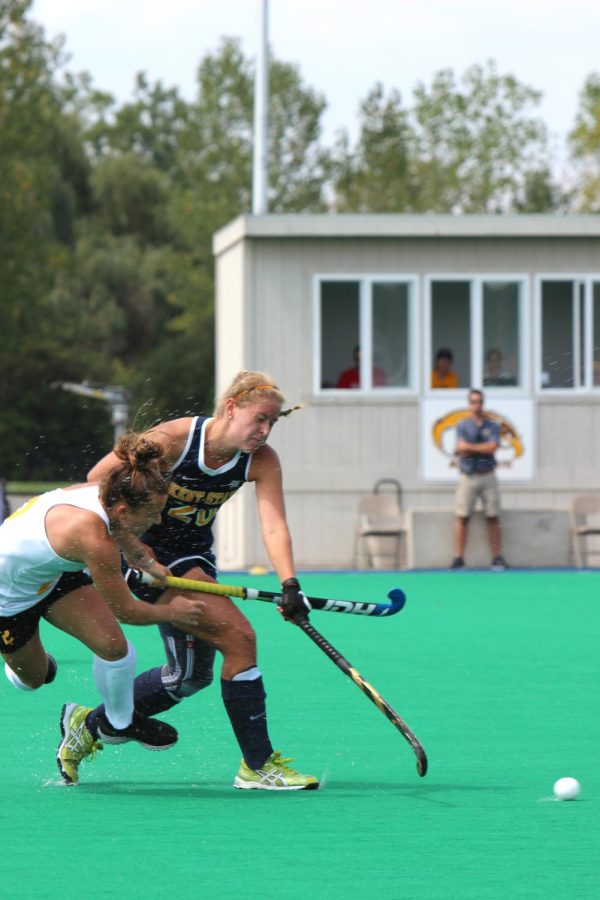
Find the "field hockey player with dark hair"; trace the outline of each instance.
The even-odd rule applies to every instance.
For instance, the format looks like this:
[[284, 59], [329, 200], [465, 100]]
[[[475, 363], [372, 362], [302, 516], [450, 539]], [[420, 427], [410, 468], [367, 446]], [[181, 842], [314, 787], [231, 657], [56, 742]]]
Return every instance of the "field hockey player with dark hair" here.
[[95, 654], [93, 665], [95, 682], [105, 705], [95, 738], [85, 727], [86, 708], [67, 702], [61, 713], [62, 740], [56, 757], [64, 782], [77, 785], [79, 761], [99, 749], [99, 740], [116, 743], [134, 740], [151, 749], [166, 749], [177, 741], [177, 732], [170, 725], [134, 714], [133, 685], [135, 674], [135, 652], [117, 622], [141, 625], [175, 620], [182, 628], [195, 624], [200, 603], [188, 598], [174, 597], [170, 604], [152, 607], [135, 601], [122, 575], [118, 541], [131, 529], [145, 528], [159, 519], [167, 496], [168, 484], [163, 449], [143, 436], [125, 435], [118, 444], [112, 466], [107, 468], [100, 484], [86, 484], [50, 491], [29, 501], [0, 525], [0, 647], [7, 677], [14, 687], [31, 692], [53, 681], [58, 671], [55, 659], [44, 649], [39, 632], [40, 618], [78, 639]]

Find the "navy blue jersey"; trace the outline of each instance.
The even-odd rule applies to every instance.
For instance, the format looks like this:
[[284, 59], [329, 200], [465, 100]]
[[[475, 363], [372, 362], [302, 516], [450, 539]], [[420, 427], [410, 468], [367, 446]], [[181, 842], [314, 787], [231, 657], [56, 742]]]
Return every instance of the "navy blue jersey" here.
[[140, 539], [150, 546], [168, 549], [180, 555], [192, 554], [210, 550], [214, 539], [212, 528], [213, 522], [220, 508], [247, 480], [252, 454], [239, 451], [233, 458], [216, 470], [208, 468], [204, 462], [204, 451], [207, 417], [196, 417], [193, 422], [185, 449], [172, 470], [168, 499], [162, 514], [161, 523], [152, 526]]

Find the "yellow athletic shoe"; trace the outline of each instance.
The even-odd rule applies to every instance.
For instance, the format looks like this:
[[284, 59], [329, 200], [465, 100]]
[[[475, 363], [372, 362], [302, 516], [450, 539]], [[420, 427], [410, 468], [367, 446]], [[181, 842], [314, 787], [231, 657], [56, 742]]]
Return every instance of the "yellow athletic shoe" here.
[[315, 777], [299, 773], [287, 765], [292, 759], [283, 757], [279, 751], [274, 751], [261, 767], [256, 770], [249, 768], [243, 759], [240, 768], [234, 780], [234, 787], [241, 789], [257, 789], [278, 791], [299, 790], [317, 790], [320, 784]]
[[96, 751], [104, 749], [102, 743], [95, 740], [85, 723], [86, 717], [92, 709], [72, 703], [67, 703], [62, 708], [60, 725], [63, 738], [58, 747], [57, 754], [57, 763], [63, 779], [67, 785], [78, 785], [78, 765], [84, 758], [95, 755]]

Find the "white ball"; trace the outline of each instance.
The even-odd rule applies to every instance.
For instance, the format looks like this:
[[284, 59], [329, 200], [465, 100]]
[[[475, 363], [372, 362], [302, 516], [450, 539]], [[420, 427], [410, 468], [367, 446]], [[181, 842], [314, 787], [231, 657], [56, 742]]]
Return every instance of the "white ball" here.
[[563, 777], [556, 781], [553, 787], [555, 797], [560, 800], [573, 800], [577, 798], [581, 789], [580, 783], [575, 778], [569, 777]]

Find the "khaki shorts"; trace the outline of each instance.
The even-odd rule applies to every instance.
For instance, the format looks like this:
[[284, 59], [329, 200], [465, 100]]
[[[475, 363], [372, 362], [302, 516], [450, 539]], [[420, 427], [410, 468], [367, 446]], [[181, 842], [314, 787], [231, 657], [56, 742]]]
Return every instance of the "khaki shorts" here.
[[497, 478], [494, 471], [485, 473], [469, 475], [460, 473], [455, 500], [455, 513], [458, 518], [469, 518], [473, 512], [478, 496], [481, 500], [486, 518], [497, 518], [500, 513], [500, 501]]

